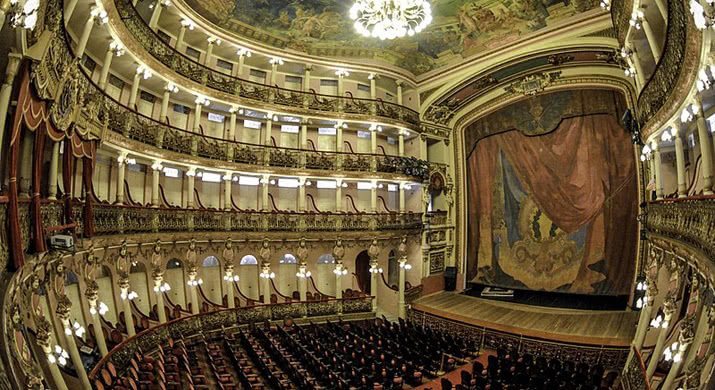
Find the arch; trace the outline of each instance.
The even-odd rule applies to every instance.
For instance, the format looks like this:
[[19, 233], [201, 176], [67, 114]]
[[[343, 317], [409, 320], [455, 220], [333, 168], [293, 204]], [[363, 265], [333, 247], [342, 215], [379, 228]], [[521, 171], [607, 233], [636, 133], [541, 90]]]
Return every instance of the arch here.
[[279, 264], [297, 264], [297, 260], [295, 256], [293, 254], [287, 253], [286, 252], [279, 260]]
[[185, 309], [187, 307], [186, 303], [191, 299], [187, 295], [185, 271], [182, 260], [176, 258], [172, 258], [167, 261], [166, 270], [164, 274], [164, 280], [171, 285], [171, 289], [166, 294], [170, 300], [171, 304], [180, 306]]
[[388, 275], [387, 279], [390, 286], [397, 286], [399, 279], [399, 266], [395, 250], [394, 249], [389, 252], [388, 257]]
[[317, 264], [333, 264], [335, 263], [335, 259], [332, 254], [324, 254], [318, 257]]
[[370, 257], [367, 250], [362, 250], [357, 256], [355, 260], [355, 273], [357, 280], [358, 286], [360, 290], [368, 294], [371, 294], [371, 288], [369, 268], [370, 268]]
[[202, 267], [219, 267], [220, 265], [218, 258], [215, 256], [209, 256], [204, 259], [202, 263]]
[[242, 257], [239, 264], [242, 265], [257, 265], [258, 263], [256, 257], [252, 255], [246, 255]]

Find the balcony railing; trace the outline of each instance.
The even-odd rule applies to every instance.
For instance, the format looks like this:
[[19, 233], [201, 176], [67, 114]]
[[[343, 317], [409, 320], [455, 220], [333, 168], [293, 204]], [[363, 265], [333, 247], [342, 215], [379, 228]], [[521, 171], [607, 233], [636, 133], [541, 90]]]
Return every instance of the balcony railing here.
[[252, 306], [214, 311], [177, 319], [151, 328], [125, 340], [112, 349], [93, 369], [90, 374], [90, 378], [94, 379], [111, 362], [118, 371], [120, 377], [128, 369], [131, 358], [137, 353], [150, 353], [156, 350], [160, 344], [164, 346], [170, 338], [179, 339], [192, 336], [198, 332], [206, 333], [253, 323], [261, 323], [267, 320], [284, 320], [287, 314], [299, 313], [306, 317], [334, 316], [339, 314], [358, 313], [368, 313], [372, 311], [372, 296], [355, 298], [331, 299], [318, 301], [298, 302], [275, 304], [257, 304]]
[[711, 259], [715, 259], [715, 198], [709, 197], [691, 198], [653, 202], [649, 203], [647, 208], [646, 227], [649, 232], [686, 243], [703, 251]]
[[226, 73], [210, 68], [183, 54], [170, 45], [148, 26], [130, 0], [115, 0], [116, 7], [127, 29], [147, 52], [179, 75], [218, 91], [235, 95], [247, 100], [302, 110], [365, 115], [403, 122], [415, 129], [419, 124], [419, 113], [407, 107], [377, 99], [366, 99], [320, 94], [282, 88], [258, 83], [232, 76]]
[[[688, 26], [691, 22], [683, 0], [668, 0], [668, 13], [665, 42], [661, 56], [652, 75], [641, 91], [637, 103], [637, 111], [640, 122], [644, 124], [651, 120], [655, 115], [666, 103], [668, 99], [678, 87], [678, 83], [686, 56], [688, 36]], [[620, 1], [624, 3], [630, 3], [630, 1]], [[630, 9], [622, 12], [628, 11], [630, 14]]]
[[624, 368], [621, 378], [622, 389], [627, 390], [650, 390], [651, 388], [646, 373], [646, 371], [640, 352], [633, 346], [632, 355], [627, 367]]
[[422, 213], [338, 213], [235, 211], [204, 209], [189, 209], [154, 207], [142, 207], [119, 205], [97, 204], [93, 206], [94, 222], [94, 234], [102, 235], [153, 232], [203, 231], [343, 231], [398, 230], [419, 230], [422, 226]]

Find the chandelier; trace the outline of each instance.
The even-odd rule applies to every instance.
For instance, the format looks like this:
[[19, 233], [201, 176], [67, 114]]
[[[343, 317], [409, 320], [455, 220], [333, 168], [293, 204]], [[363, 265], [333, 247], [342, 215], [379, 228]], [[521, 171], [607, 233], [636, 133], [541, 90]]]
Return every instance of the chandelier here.
[[356, 0], [350, 11], [350, 18], [355, 21], [354, 25], [357, 32], [364, 36], [385, 39], [393, 39], [406, 36], [411, 36], [423, 30], [432, 20], [431, 7], [428, 1], [424, 0]]

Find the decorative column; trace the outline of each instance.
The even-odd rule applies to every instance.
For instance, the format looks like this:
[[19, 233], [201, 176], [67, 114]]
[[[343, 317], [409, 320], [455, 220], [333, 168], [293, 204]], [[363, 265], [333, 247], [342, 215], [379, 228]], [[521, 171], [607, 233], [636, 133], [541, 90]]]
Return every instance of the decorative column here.
[[229, 124], [227, 132], [225, 139], [229, 140], [230, 141], [234, 141], [235, 139], [236, 130], [237, 122], [237, 113], [239, 109], [236, 107], [232, 107], [229, 111], [230, 115], [229, 120]]
[[650, 324], [658, 334], [657, 342], [647, 368], [646, 373], [646, 378], [651, 378], [655, 372], [656, 368], [665, 348], [665, 344], [668, 334], [668, 330], [672, 316], [676, 308], [676, 298], [669, 292], [663, 305], [664, 317], [662, 321], [654, 320]]
[[680, 132], [679, 125], [677, 122], [672, 125], [671, 134], [674, 138], [675, 151], [676, 157], [677, 186], [678, 197], [683, 198], [687, 196], [687, 185], [686, 181], [684, 151], [683, 141]]
[[[64, 10], [64, 20], [65, 26], [68, 24], [72, 17], [75, 9], [78, 2], [78, 0], [68, 0], [66, 3]], [[2, 27], [0, 24], [0, 28]]]
[[136, 293], [133, 291], [129, 292], [130, 285], [128, 275], [122, 275], [119, 280], [118, 283], [120, 290], [120, 297], [122, 301], [125, 323], [127, 330], [127, 334], [131, 337], [136, 334], [134, 322], [132, 312], [131, 301], [136, 297]]
[[284, 64], [284, 60], [282, 58], [278, 57], [272, 57], [272, 58], [268, 60], [271, 66], [271, 71], [269, 81], [270, 81], [268, 85], [272, 87], [276, 85], [277, 75], [277, 70], [279, 65], [283, 65]]
[[191, 310], [192, 314], [199, 314], [198, 293], [198, 286], [203, 284], [203, 280], [200, 278], [197, 279], [198, 272], [196, 266], [192, 266], [188, 268], [187, 275], [189, 279], [187, 283], [189, 287]]
[[140, 64], [136, 70], [131, 88], [129, 100], [128, 105], [131, 110], [136, 109], [136, 103], [139, 92], [140, 85], [141, 79], [146, 80], [152, 77], [152, 72], [146, 65]]
[[261, 261], [261, 271], [259, 275], [260, 279], [260, 285], [259, 298], [262, 293], [264, 304], [270, 304], [270, 283], [271, 279], [275, 278], [275, 273], [271, 272], [270, 262], [272, 251], [269, 245], [269, 240], [264, 238], [259, 254]]
[[195, 24], [190, 20], [185, 18], [180, 21], [181, 26], [176, 40], [175, 47], [176, 50], [181, 52], [181, 48], [183, 44], [185, 35], [187, 29], [190, 30], [194, 30]]
[[398, 318], [406, 318], [405, 295], [406, 271], [412, 268], [411, 264], [407, 264], [407, 252], [406, 237], [403, 237], [400, 244], [398, 248], [399, 258], [399, 268], [398, 291]]
[[343, 180], [345, 179], [336, 179], [335, 200], [335, 211], [342, 211], [342, 190]]
[[236, 76], [240, 77], [243, 73], [243, 70], [245, 62], [245, 58], [250, 57], [251, 57], [251, 52], [249, 49], [242, 47], [238, 47], [237, 52], [238, 58], [239, 56], [237, 69]]
[[213, 49], [214, 45], [218, 45], [217, 46], [221, 44], [221, 40], [218, 38], [211, 36], [207, 38], [207, 42], [208, 42], [204, 60], [203, 64], [210, 67], [211, 63], [211, 57], [213, 53]]
[[151, 202], [151, 207], [159, 207], [160, 203], [159, 195], [160, 175], [163, 168], [160, 161], [155, 160], [151, 166], [152, 172], [152, 179]]
[[379, 268], [379, 264], [378, 259], [380, 252], [380, 248], [377, 239], [373, 239], [371, 244], [368, 250], [368, 254], [370, 257], [370, 266], [369, 271], [371, 276], [370, 281], [370, 291], [373, 298], [372, 301], [372, 311], [375, 312], [377, 311], [378, 303], [378, 275], [382, 273], [384, 269]]
[[370, 197], [370, 209], [372, 213], [376, 213], [377, 211], [377, 194], [378, 184], [377, 180], [372, 179], [374, 180], [371, 180]]
[[298, 193], [297, 207], [298, 211], [303, 212], [307, 211], [306, 210], [306, 192], [305, 185], [306, 187], [307, 178], [303, 177], [299, 177], [298, 180], [299, 180]]
[[112, 40], [110, 43], [105, 55], [98, 83], [99, 88], [102, 90], [106, 90], [106, 88], [109, 72], [111, 68], [111, 64], [114, 57], [121, 57], [124, 53], [124, 49], [122, 44], [118, 41]]
[[657, 36], [654, 32], [650, 24], [645, 16], [641, 16], [643, 29], [647, 39], [649, 45], [652, 51], [654, 59], [656, 64], [658, 63], [662, 55], [662, 46], [659, 41]]
[[409, 185], [407, 182], [402, 182], [398, 184], [399, 188], [399, 207], [398, 209], [400, 213], [404, 213], [406, 208], [406, 196], [405, 192]]
[[636, 79], [641, 89], [646, 83], [644, 71], [642, 67], [641, 60], [636, 51], [632, 49], [632, 53], [630, 59], [631, 63], [636, 71]]
[[121, 152], [117, 158], [118, 166], [117, 176], [117, 180], [116, 197], [115, 204], [123, 204], [125, 199], [125, 184], [124, 186], [125, 178], [125, 173], [126, 165], [129, 160], [127, 157], [127, 152]]
[[165, 85], [163, 94], [162, 99], [159, 117], [159, 121], [163, 123], [168, 123], [168, 112], [170, 101], [170, 97], [171, 93], [177, 93], [180, 89], [174, 84], [170, 82]]
[[157, 311], [159, 322], [163, 323], [167, 322], [166, 314], [165, 312], [164, 293], [170, 290], [170, 286], [163, 281], [163, 277], [164, 273], [160, 268], [155, 268], [152, 273], [152, 277], [154, 284], [153, 290], [157, 295], [156, 299], [157, 303]]
[[99, 24], [103, 24], [107, 22], [107, 16], [106, 12], [100, 7], [94, 4], [90, 11], [90, 18], [86, 21], [75, 50], [75, 57], [79, 59], [83, 57], [88, 41], [95, 23]]
[[273, 114], [269, 112], [266, 117], [266, 125], [265, 130], [262, 134], [263, 138], [261, 143], [266, 146], [272, 146], [271, 138], [272, 134], [272, 123], [274, 118]]
[[[51, 376], [55, 386], [58, 390], [68, 390], [68, 389], [57, 363], [64, 365], [66, 364], [66, 359], [64, 350], [58, 345], [53, 348], [51, 344], [51, 324], [44, 317], [40, 317], [34, 321], [36, 321], [37, 325], [36, 341], [47, 357], [48, 361], [47, 365]], [[60, 353], [60, 360], [55, 354]]]
[[301, 302], [307, 302], [307, 279], [311, 277], [311, 272], [307, 270], [307, 266], [308, 250], [305, 238], [301, 238], [300, 242], [299, 247], [296, 252], [297, 260], [299, 261], [298, 270], [296, 275], [298, 279], [298, 285], [299, 297]]
[[163, 9], [171, 5], [170, 0], [157, 0], [155, 4], [153, 5], [153, 9], [151, 17], [149, 23], [149, 27], [153, 30], [157, 30], [159, 18]]
[[640, 314], [633, 344], [640, 352], [650, 324], [652, 309], [653, 311], [654, 300], [658, 293], [658, 290], [655, 281], [651, 279], [647, 276], [646, 282], [647, 284], [647, 291], [645, 297], [645, 301]]
[[224, 280], [226, 283], [226, 290], [227, 306], [231, 309], [235, 308], [235, 298], [234, 287], [235, 283], [239, 281], [239, 276], [234, 274], [234, 263], [233, 261], [235, 254], [232, 241], [229, 237], [225, 242], [225, 246], [222, 254], [224, 265]]
[[713, 195], [713, 189], [712, 191], [713, 184], [712, 171], [713, 167], [712, 162], [713, 160], [711, 143], [709, 139], [708, 131], [708, 127], [702, 107], [702, 101], [700, 95], [696, 95], [696, 102], [694, 107], [696, 111], [696, 121], [701, 152], [702, 160], [703, 188], [703, 193], [706, 195]]
[[197, 95], [195, 101], [195, 108], [193, 121], [192, 128], [193, 133], [200, 133], [200, 124], [202, 113], [202, 107], [210, 105], [210, 101], [205, 96]]
[[193, 208], [194, 206], [195, 179], [196, 173], [196, 167], [190, 167], [186, 173], [187, 183], [187, 195], [186, 208]]
[[49, 168], [48, 183], [48, 199], [53, 200], [57, 199], [58, 176], [59, 158], [59, 152], [60, 142], [53, 142], [50, 164]]
[[684, 358], [694, 338], [694, 326], [692, 317], [687, 318], [680, 323], [680, 334], [679, 332], [677, 351], [673, 356], [673, 363], [661, 387], [663, 389], [673, 389], [675, 379], [680, 375], [683, 368]]
[[108, 353], [108, 349], [102, 328], [102, 323], [100, 317], [101, 313], [106, 311], [106, 305], [100, 304], [98, 306], [98, 292], [99, 288], [95, 280], [91, 280], [87, 282], [87, 287], [85, 291], [85, 295], [89, 303], [91, 319], [93, 325], [95, 336], [95, 340], [97, 343], [99, 351], [104, 358]]
[[349, 72], [347, 70], [343, 69], [337, 69], [335, 72], [336, 76], [338, 76], [338, 80], [337, 88], [338, 96], [342, 97], [344, 92], [344, 81], [343, 83], [344, 77], [345, 77], [349, 76]]
[[664, 197], [664, 190], [662, 180], [661, 164], [662, 165], [661, 155], [657, 141], [654, 140], [652, 143], [652, 148], [654, 155], [653, 161], [656, 191], [656, 199], [661, 201]]
[[341, 121], [338, 121], [336, 125], [336, 149], [335, 147], [336, 152], [343, 152], [344, 150], [343, 135], [343, 129], [349, 128], [347, 124]]
[[403, 158], [405, 153], [404, 148], [404, 136], [409, 133], [406, 131], [408, 130], [402, 129], [399, 131], [398, 138], [398, 155]]
[[231, 171], [226, 171], [222, 178], [224, 182], [224, 209], [228, 211], [232, 209], [232, 203], [231, 194], [233, 179], [233, 175]]
[[90, 390], [92, 389], [77, 346], [76, 342], [74, 338], [76, 333], [79, 337], [85, 332], [83, 327], [79, 326], [79, 323], [71, 324], [70, 321], [70, 316], [72, 303], [67, 296], [62, 293], [58, 298], [56, 313], [63, 326], [65, 334], [65, 339], [69, 354], [76, 372], [78, 376], [83, 389]]
[[370, 81], [370, 99], [372, 100], [371, 105], [371, 114], [374, 115], [377, 113], [377, 107], [376, 102], [377, 94], [376, 85], [376, 81], [379, 77], [380, 76], [375, 73], [371, 73], [367, 76]]
[[401, 80], [396, 80], [395, 82], [397, 86], [397, 104], [402, 105], [403, 105], [403, 92], [402, 87], [403, 81]]
[[260, 181], [260, 192], [258, 209], [261, 211], [269, 211], [269, 191], [270, 175], [264, 173]]
[[[8, 56], [8, 61], [5, 73], [5, 78], [4, 82], [0, 88], [0, 140], [4, 140], [4, 135], [8, 113], [8, 109], [10, 106], [10, 100], [12, 93], [12, 87], [22, 59], [22, 55], [15, 53], [10, 53]], [[0, 150], [0, 158], [6, 159], [5, 155], [6, 151], [4, 150]]]
[[335, 282], [335, 296], [338, 300], [342, 299], [343, 291], [342, 280], [342, 276], [348, 275], [348, 271], [343, 262], [343, 258], [345, 253], [344, 248], [342, 242], [340, 238], [338, 238], [332, 252], [332, 254], [335, 260], [335, 267], [333, 271], [336, 277]]

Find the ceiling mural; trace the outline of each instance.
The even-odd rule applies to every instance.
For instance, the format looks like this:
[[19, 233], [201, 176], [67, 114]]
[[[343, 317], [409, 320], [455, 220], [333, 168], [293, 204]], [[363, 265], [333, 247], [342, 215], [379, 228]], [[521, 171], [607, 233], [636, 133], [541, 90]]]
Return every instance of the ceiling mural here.
[[343, 0], [184, 0], [187, 4], [213, 23], [242, 35], [277, 47], [301, 51], [312, 55], [380, 59], [408, 70], [418, 75], [473, 55], [518, 41], [528, 34], [560, 23], [581, 13], [598, 7], [598, 0], [431, 0], [434, 20], [428, 28], [415, 36], [382, 41], [375, 38], [365, 38], [356, 33], [347, 12], [354, 2]]

